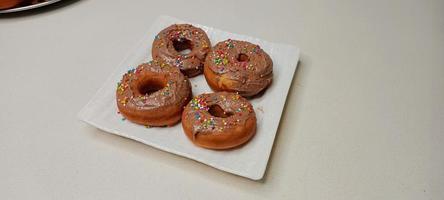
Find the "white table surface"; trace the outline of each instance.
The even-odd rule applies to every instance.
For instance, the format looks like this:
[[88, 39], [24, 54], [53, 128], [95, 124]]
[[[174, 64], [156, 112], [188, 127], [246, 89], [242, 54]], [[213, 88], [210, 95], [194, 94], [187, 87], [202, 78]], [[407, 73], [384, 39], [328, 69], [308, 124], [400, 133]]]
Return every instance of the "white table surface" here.
[[[35, 12], [0, 17], [0, 199], [404, 199], [444, 199], [444, 1], [382, 1], [263, 1], [199, 1], [183, 3], [179, 1], [128, 1], [80, 0], [61, 4]], [[293, 44], [301, 48], [301, 58], [282, 119], [266, 175], [264, 181], [256, 182], [220, 171], [194, 161], [167, 153], [130, 140], [102, 132], [76, 119], [77, 114], [150, 25], [156, 17], [163, 14], [171, 15], [182, 19], [276, 42]]]

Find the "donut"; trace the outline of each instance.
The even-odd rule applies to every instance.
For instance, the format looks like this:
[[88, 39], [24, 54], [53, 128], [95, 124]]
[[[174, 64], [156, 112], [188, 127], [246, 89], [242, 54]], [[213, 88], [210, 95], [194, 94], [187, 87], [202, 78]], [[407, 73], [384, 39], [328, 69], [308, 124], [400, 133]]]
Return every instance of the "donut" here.
[[9, 9], [15, 7], [21, 3], [23, 1], [19, 0], [0, 0], [0, 10], [3, 9]]
[[153, 59], [161, 60], [180, 69], [182, 73], [189, 77], [193, 77], [201, 74], [206, 55], [210, 51], [211, 47], [210, 41], [205, 32], [201, 29], [188, 24], [174, 24], [161, 31], [155, 38], [152, 45], [152, 55]]
[[186, 135], [195, 145], [210, 149], [229, 149], [243, 144], [250, 140], [254, 135], [256, 131], [256, 116], [253, 107], [246, 99], [235, 93], [221, 92], [216, 93], [202, 94], [194, 97], [186, 106], [182, 115], [182, 126]]
[[273, 76], [273, 63], [269, 55], [265, 52], [257, 45], [248, 42], [228, 39], [224, 41], [217, 43], [210, 52], [206, 58], [204, 69], [204, 74], [207, 82], [212, 89], [216, 91], [223, 91], [236, 92], [245, 97], [251, 97], [256, 95], [265, 89], [271, 84]]
[[184, 106], [188, 103], [192, 96], [190, 81], [180, 72], [180, 70], [165, 63], [157, 61], [152, 61], [147, 63], [139, 65], [136, 69], [132, 69], [127, 72], [117, 86], [116, 94], [117, 106], [120, 113], [127, 119], [135, 123], [150, 126], [172, 126], [181, 120], [181, 115]]

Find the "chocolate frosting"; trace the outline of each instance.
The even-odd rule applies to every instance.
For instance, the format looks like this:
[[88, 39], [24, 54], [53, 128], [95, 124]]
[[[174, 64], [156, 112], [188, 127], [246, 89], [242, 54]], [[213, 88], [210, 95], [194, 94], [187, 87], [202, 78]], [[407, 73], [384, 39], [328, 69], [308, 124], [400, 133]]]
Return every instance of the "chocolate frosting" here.
[[247, 97], [256, 95], [271, 84], [273, 76], [272, 72], [273, 70], [273, 63], [269, 55], [257, 45], [248, 42], [228, 39], [228, 40], [217, 43], [208, 55], [205, 62], [205, 67], [209, 69], [216, 74], [218, 79], [227, 79], [231, 80], [235, 83], [229, 89], [232, 91], [237, 92], [241, 95]]
[[[203, 63], [208, 52], [210, 51], [211, 47], [210, 41], [205, 32], [201, 29], [188, 24], [174, 24], [161, 31], [155, 38], [152, 45], [152, 53], [153, 59], [157, 59], [162, 60], [171, 65], [177, 67], [188, 77], [192, 77], [202, 73]], [[186, 54], [182, 54], [177, 51], [174, 43], [183, 43], [179, 48], [190, 49], [190, 52]]]
[[[194, 138], [198, 134], [216, 134], [226, 132], [231, 129], [234, 129], [239, 126], [244, 126], [247, 120], [253, 118], [256, 120], [253, 107], [246, 99], [235, 93], [221, 92], [217, 92], [219, 93], [203, 94], [199, 95], [193, 98], [184, 109], [183, 117], [184, 121], [183, 123], [189, 123], [193, 124], [192, 130]], [[210, 108], [215, 105], [219, 106], [228, 117], [218, 117], [214, 116], [209, 112]]]
[[[188, 79], [176, 68], [162, 62], [156, 61], [152, 61], [150, 62], [139, 65], [136, 69], [132, 69], [123, 75], [122, 81], [118, 83], [116, 94], [118, 104], [126, 109], [134, 111], [134, 112], [160, 110], [160, 111], [167, 106], [174, 105], [184, 105], [191, 94], [191, 85]], [[154, 92], [149, 94], [143, 94], [139, 89], [149, 82], [153, 83], [154, 81], [163, 86], [160, 90]]]

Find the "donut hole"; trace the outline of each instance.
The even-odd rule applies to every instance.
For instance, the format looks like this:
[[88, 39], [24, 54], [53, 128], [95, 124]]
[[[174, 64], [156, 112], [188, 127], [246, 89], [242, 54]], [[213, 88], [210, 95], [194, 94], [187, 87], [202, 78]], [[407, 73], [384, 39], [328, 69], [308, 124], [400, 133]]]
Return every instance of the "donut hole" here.
[[241, 53], [239, 54], [238, 54], [237, 58], [236, 56], [237, 61], [242, 62], [248, 62], [249, 60], [249, 56], [245, 54]]
[[149, 79], [144, 81], [143, 81], [138, 88], [138, 92], [142, 95], [150, 95], [164, 88], [165, 87], [165, 83], [163, 81], [155, 79]]
[[221, 118], [225, 118], [229, 117], [233, 115], [233, 113], [224, 111], [220, 106], [216, 104], [217, 105], [213, 105], [209, 106], [209, 110], [208, 111], [212, 116]]
[[173, 40], [173, 46], [176, 51], [180, 54], [182, 55], [186, 55], [190, 53], [192, 49], [192, 42], [190, 40], [186, 39], [182, 38], [184, 39], [181, 39]]

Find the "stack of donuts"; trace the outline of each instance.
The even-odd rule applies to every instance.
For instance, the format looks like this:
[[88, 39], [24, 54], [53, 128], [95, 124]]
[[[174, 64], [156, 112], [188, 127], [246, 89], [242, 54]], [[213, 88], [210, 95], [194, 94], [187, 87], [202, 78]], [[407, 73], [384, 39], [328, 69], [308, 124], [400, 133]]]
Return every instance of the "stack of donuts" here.
[[[240, 146], [248, 141], [256, 134], [256, 115], [252, 105], [248, 100], [260, 95], [272, 82], [273, 63], [269, 55], [257, 45], [248, 42], [228, 39], [212, 46], [206, 33], [201, 29], [189, 24], [175, 24], [166, 28], [156, 35], [152, 45], [152, 61], [141, 64], [135, 69], [128, 71], [117, 85], [116, 96], [117, 106], [121, 114], [130, 121], [141, 125], [163, 127], [173, 126], [181, 121], [184, 132], [191, 142], [198, 146], [209, 149], [229, 149]], [[203, 73], [206, 81], [214, 93], [199, 94], [193, 97], [191, 84], [189, 78], [197, 76]]]

